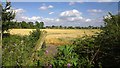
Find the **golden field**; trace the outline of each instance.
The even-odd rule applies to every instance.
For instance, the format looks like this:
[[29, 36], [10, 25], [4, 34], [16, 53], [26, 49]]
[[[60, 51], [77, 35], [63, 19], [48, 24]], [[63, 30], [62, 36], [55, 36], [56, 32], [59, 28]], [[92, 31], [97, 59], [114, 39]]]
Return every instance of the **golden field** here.
[[[100, 30], [96, 29], [41, 29], [41, 31], [46, 31], [47, 33], [47, 35], [45, 40], [48, 46], [49, 44], [52, 45], [50, 44], [55, 45], [60, 45], [69, 44], [72, 42], [70, 41], [76, 38], [79, 38], [86, 35], [91, 36], [91, 35], [95, 35], [96, 32], [100, 32]], [[28, 35], [30, 34], [30, 31], [33, 32], [31, 31], [36, 29], [10, 29], [9, 32], [10, 30], [10, 34], [26, 35]]]

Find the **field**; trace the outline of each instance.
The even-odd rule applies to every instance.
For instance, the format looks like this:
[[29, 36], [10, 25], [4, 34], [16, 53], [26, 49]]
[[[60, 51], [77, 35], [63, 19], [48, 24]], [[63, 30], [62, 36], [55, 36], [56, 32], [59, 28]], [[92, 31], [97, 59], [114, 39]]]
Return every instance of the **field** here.
[[[92, 36], [90, 35], [95, 35], [96, 32], [100, 32], [100, 30], [96, 29], [42, 29], [42, 31], [46, 31], [47, 33], [47, 35], [45, 40], [47, 45], [61, 45], [73, 43], [71, 41], [75, 39], [75, 38], [79, 38], [85, 36], [85, 35]], [[35, 29], [11, 29], [10, 32], [10, 34], [14, 34], [25, 35], [29, 35], [30, 33], [29, 32]]]

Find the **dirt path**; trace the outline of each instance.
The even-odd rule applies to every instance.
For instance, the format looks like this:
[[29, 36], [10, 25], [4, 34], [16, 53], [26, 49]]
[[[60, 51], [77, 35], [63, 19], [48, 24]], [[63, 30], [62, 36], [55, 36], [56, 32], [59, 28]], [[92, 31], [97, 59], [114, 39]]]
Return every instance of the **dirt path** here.
[[56, 53], [57, 55], [57, 47], [59, 46], [53, 45], [48, 45], [47, 47], [46, 45], [46, 50], [47, 50], [49, 55], [53, 55], [53, 57]]

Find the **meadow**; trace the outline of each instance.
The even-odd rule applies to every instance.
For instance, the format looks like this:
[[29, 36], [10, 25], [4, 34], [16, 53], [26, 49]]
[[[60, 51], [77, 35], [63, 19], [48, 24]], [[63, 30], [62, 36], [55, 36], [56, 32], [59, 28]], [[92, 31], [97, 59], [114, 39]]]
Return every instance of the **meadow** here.
[[[73, 42], [71, 41], [77, 38], [80, 38], [86, 35], [89, 36], [95, 35], [95, 34], [100, 32], [100, 30], [98, 29], [41, 29], [41, 31], [46, 31], [47, 33], [46, 39], [45, 40], [47, 45], [61, 45], [70, 44]], [[36, 29], [10, 29], [9, 32], [10, 30], [10, 34], [14, 35], [15, 34], [21, 35], [21, 36], [25, 35], [29, 35], [31, 31], [32, 33], [32, 31]]]

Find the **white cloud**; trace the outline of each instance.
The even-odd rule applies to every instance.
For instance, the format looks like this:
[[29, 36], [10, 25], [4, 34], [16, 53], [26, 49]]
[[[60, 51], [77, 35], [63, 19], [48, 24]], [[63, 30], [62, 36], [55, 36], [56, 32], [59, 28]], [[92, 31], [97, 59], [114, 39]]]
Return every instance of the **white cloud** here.
[[82, 0], [78, 0], [80, 1], [75, 1], [77, 2], [73, 1], [69, 2], [70, 7], [71, 6], [76, 4], [77, 3], [81, 4], [85, 2]]
[[15, 20], [20, 21], [22, 20], [22, 17], [24, 17], [24, 13], [27, 11], [21, 8], [17, 9], [13, 8], [15, 9], [13, 9], [16, 14], [15, 19]]
[[54, 20], [57, 22], [58, 22], [61, 20], [59, 19]]
[[33, 22], [42, 20], [41, 19], [41, 17], [37, 16], [28, 17], [26, 16], [22, 16], [17, 20], [29, 22], [32, 21]]
[[68, 10], [60, 13], [59, 22], [61, 22], [68, 25], [72, 24], [73, 25], [80, 25], [78, 26], [83, 25], [87, 25], [91, 23], [92, 19], [86, 18], [85, 19], [82, 15], [82, 12], [79, 11], [75, 9], [71, 10]]
[[74, 5], [76, 3], [74, 2], [69, 2], [69, 5]]
[[46, 10], [50, 8], [51, 8], [55, 7], [51, 5], [48, 6], [44, 4], [38, 9], [42, 10]]
[[24, 15], [24, 13], [27, 11], [21, 8], [18, 9], [14, 9], [14, 10], [16, 14], [15, 20], [20, 21], [24, 21], [28, 22], [32, 21], [33, 22], [42, 20], [40, 19], [42, 18], [38, 16], [34, 16], [30, 17]]
[[87, 12], [96, 13], [100, 13], [104, 11], [100, 9], [90, 9], [86, 11], [89, 11]]
[[[55, 25], [70, 26], [83, 26], [96, 25], [94, 26], [98, 25], [97, 26], [102, 24], [99, 23], [103, 20], [99, 20], [95, 19], [96, 20], [88, 18], [84, 18], [82, 15], [82, 12], [79, 11], [75, 9], [71, 10], [64, 11], [59, 14], [59, 17], [53, 18], [44, 18], [39, 16], [35, 16], [29, 17], [24, 15], [25, 11], [24, 9], [15, 9], [16, 13], [16, 17], [15, 20], [20, 21], [24, 21], [28, 22], [32, 21], [30, 22], [40, 21], [38, 22], [42, 21], [46, 24], [44, 25]], [[48, 13], [51, 14], [55, 12], [53, 12]]]
[[80, 15], [82, 15], [82, 13], [75, 9], [66, 11], [60, 13], [60, 20], [67, 21], [73, 21], [82, 20], [84, 18]]
[[42, 6], [38, 9], [45, 10], [49, 9], [46, 7], [48, 6]]
[[91, 22], [91, 19], [87, 19], [84, 21], [88, 22]]
[[42, 20], [49, 21], [54, 21], [54, 19], [50, 18], [45, 18]]
[[34, 16], [30, 18], [26, 18], [29, 20], [39, 20], [41, 18], [38, 16]]
[[80, 3], [84, 3], [86, 1], [82, 0], [78, 0], [77, 2]]
[[98, 0], [98, 2], [111, 2], [115, 0], [113, 0]]
[[53, 14], [55, 12], [49, 12], [49, 14]]
[[51, 5], [49, 5], [48, 8], [53, 8], [53, 6]]
[[25, 10], [20, 8], [21, 9], [14, 9], [15, 13], [19, 14], [25, 12]]
[[82, 13], [75, 9], [71, 10], [65, 11], [60, 14], [60, 16], [65, 16], [63, 17], [68, 16], [74, 17], [75, 16], [80, 16]]

